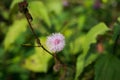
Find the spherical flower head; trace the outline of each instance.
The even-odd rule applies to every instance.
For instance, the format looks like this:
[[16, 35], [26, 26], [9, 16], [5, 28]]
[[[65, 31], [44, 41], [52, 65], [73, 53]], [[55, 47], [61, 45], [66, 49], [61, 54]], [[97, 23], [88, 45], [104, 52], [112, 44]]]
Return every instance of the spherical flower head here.
[[51, 35], [47, 37], [46, 45], [49, 49], [50, 51], [54, 53], [59, 52], [62, 50], [63, 50], [63, 49], [65, 45], [65, 40], [64, 36], [60, 33], [52, 33]]

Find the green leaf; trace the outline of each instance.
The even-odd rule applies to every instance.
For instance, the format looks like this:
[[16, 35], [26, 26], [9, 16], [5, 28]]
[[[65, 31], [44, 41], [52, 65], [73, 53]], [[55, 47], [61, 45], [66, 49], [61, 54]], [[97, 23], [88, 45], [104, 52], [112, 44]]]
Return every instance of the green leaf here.
[[102, 0], [103, 3], [108, 3], [109, 0]]
[[86, 59], [85, 63], [85, 67], [86, 67], [90, 64], [97, 59], [98, 55], [98, 53], [93, 53]]
[[30, 12], [34, 19], [35, 18], [42, 18], [50, 28], [51, 24], [49, 17], [48, 12], [44, 4], [42, 3], [44, 2], [38, 1], [31, 1], [29, 4], [29, 6]]
[[84, 0], [84, 3], [85, 7], [90, 8], [94, 3], [94, 1], [92, 0], [93, 1], [89, 0]]
[[89, 50], [90, 46], [92, 43], [96, 43], [96, 39], [98, 35], [102, 35], [103, 34], [107, 31], [110, 30], [104, 23], [100, 23], [98, 24], [91, 29], [86, 36], [86, 39], [83, 45], [83, 54], [87, 54], [88, 50]]
[[8, 17], [9, 19], [13, 19], [13, 16], [16, 16], [13, 14], [16, 14], [19, 10], [18, 3], [24, 1], [22, 0], [12, 0], [12, 2], [10, 6], [9, 16]]
[[7, 69], [8, 72], [11, 73], [16, 73], [14, 72], [19, 73], [24, 73], [25, 71], [25, 69], [21, 67], [21, 65], [17, 63], [15, 64], [10, 64], [8, 68]]
[[120, 15], [117, 19], [120, 23]]
[[113, 32], [114, 30], [113, 37], [114, 42], [115, 41], [117, 37], [120, 33], [120, 24], [117, 24], [117, 22], [114, 26]]
[[77, 58], [77, 61], [80, 61], [76, 63], [77, 67], [76, 68], [77, 71], [76, 72], [75, 80], [78, 80], [78, 78], [83, 71], [85, 67], [86, 67], [94, 61], [95, 61], [98, 55], [99, 54], [92, 54], [85, 60], [86, 55], [82, 54], [78, 56], [80, 57]]
[[[29, 70], [36, 72], [47, 72], [49, 66], [49, 62], [52, 57], [52, 56], [45, 51], [40, 47], [36, 47], [38, 48], [35, 48], [35, 50], [34, 54], [29, 57], [25, 60], [25, 64], [22, 66]], [[45, 38], [39, 38], [41, 39], [41, 43], [44, 45]]]
[[119, 73], [120, 75], [120, 68], [119, 70], [120, 66], [120, 60], [116, 57], [112, 55], [107, 55], [109, 54], [105, 55], [102, 55], [97, 61], [95, 65], [95, 80], [119, 80], [120, 78]]
[[22, 0], [13, 0], [10, 6], [10, 9], [13, 9], [16, 4], [19, 4], [17, 3], [24, 1]]
[[[90, 45], [94, 43], [96, 43], [96, 39], [98, 35], [104, 34], [105, 32], [109, 30], [109, 29], [104, 23], [100, 23], [98, 24], [91, 29], [85, 37], [85, 39], [83, 43], [81, 44], [83, 49], [83, 53], [78, 56], [76, 64], [76, 73], [75, 80], [78, 80], [79, 75], [81, 74], [85, 66], [89, 65], [91, 62], [95, 60], [97, 56], [93, 55], [90, 55], [88, 58], [88, 60], [85, 59], [88, 52], [90, 48]], [[82, 63], [82, 66], [79, 64]], [[81, 59], [82, 56], [82, 61]], [[89, 61], [90, 59], [90, 63]]]
[[6, 36], [3, 43], [5, 48], [5, 50], [7, 50], [11, 47], [14, 42], [21, 34], [22, 33], [26, 31], [27, 22], [26, 19], [20, 19], [22, 20], [17, 20], [10, 26]]
[[78, 29], [81, 30], [82, 30], [85, 23], [86, 17], [86, 15], [80, 15], [78, 18], [77, 23], [78, 21]]
[[[81, 74], [84, 68], [84, 61], [85, 55], [81, 54], [77, 59], [76, 67], [76, 71], [75, 80], [78, 80], [79, 75]], [[79, 61], [79, 62], [78, 63], [78, 61]]]
[[70, 43], [70, 51], [72, 54], [76, 54], [82, 50], [82, 48], [81, 43], [82, 45], [85, 39], [85, 36], [83, 35], [77, 38], [73, 41]]
[[45, 3], [49, 10], [50, 11], [56, 13], [57, 15], [61, 13], [63, 8], [62, 3], [62, 1], [60, 0], [47, 0], [46, 3]]

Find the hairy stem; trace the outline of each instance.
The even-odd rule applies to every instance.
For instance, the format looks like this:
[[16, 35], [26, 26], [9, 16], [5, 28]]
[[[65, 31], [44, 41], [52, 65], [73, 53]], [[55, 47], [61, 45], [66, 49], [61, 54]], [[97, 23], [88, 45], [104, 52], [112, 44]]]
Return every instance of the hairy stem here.
[[34, 31], [34, 30], [28, 17], [26, 13], [25, 16], [29, 24], [29, 28], [30, 28], [34, 36], [39, 47], [43, 47], [41, 48], [43, 49], [48, 53], [53, 56], [54, 55], [50, 52], [41, 44], [40, 39], [39, 39]]
[[[31, 24], [32, 18], [31, 14], [29, 12], [28, 7], [27, 9], [28, 4], [26, 0], [24, 0], [24, 1], [19, 3], [18, 5], [19, 5], [20, 12], [22, 12], [25, 16], [29, 25], [29, 27], [31, 31], [33, 34], [33, 35], [35, 38], [38, 45], [37, 47], [40, 47], [44, 50], [49, 54], [53, 56], [55, 60], [55, 67], [58, 68], [59, 66], [59, 70], [61, 68], [63, 68], [64, 72], [65, 75], [66, 71], [66, 65], [62, 63], [62, 61], [57, 57], [56, 53], [54, 54], [53, 54], [44, 47], [41, 43], [39, 38], [36, 34]], [[64, 78], [65, 78], [64, 74], [63, 77]], [[22, 45], [25, 46], [27, 45]]]

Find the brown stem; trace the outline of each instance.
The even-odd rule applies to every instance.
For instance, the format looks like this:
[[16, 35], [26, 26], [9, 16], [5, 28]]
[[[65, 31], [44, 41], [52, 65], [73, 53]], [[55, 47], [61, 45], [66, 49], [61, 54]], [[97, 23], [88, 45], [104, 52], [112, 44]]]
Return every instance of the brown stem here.
[[39, 39], [34, 31], [34, 30], [28, 17], [26, 13], [25, 16], [29, 24], [29, 26], [34, 36], [39, 47], [43, 47], [41, 48], [43, 49], [48, 53], [53, 56], [54, 55], [50, 52], [41, 44], [40, 39]]
[[[31, 21], [29, 21], [33, 19], [32, 18], [31, 14], [30, 14], [28, 9], [27, 8], [28, 4], [26, 0], [24, 0], [24, 1], [19, 3], [19, 8], [20, 10], [25, 16], [29, 25], [29, 27], [31, 30], [33, 34], [33, 35], [35, 38], [38, 45], [37, 47], [40, 47], [44, 50], [49, 54], [53, 56], [55, 60], [55, 63], [56, 67], [59, 67], [59, 70], [62, 66], [64, 70], [66, 73], [66, 65], [61, 62], [63, 61], [59, 61], [61, 60], [57, 57], [56, 53], [54, 54], [53, 54], [49, 51], [41, 44], [40, 40], [36, 34], [31, 24]], [[25, 46], [25, 45], [24, 44], [24, 46]]]
[[60, 58], [58, 58], [56, 53], [54, 53], [54, 56], [55, 64], [53, 68], [55, 72], [56, 71], [57, 72], [58, 71], [62, 68], [64, 71], [65, 72], [61, 74], [60, 79], [61, 80], [65, 80], [65, 78], [67, 70], [67, 66], [58, 59]]

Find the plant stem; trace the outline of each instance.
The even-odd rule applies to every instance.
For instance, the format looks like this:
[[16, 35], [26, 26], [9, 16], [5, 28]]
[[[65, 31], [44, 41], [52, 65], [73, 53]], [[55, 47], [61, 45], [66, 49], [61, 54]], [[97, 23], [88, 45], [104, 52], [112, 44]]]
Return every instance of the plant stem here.
[[53, 56], [54, 55], [50, 52], [41, 44], [40, 39], [39, 39], [34, 31], [34, 30], [28, 17], [26, 13], [25, 16], [29, 24], [29, 28], [30, 28], [34, 36], [39, 47], [43, 47], [41, 48], [43, 49], [48, 53]]
[[[31, 14], [30, 14], [28, 9], [27, 8], [28, 4], [26, 0], [24, 0], [24, 1], [19, 3], [19, 8], [20, 10], [25, 16], [29, 25], [29, 27], [31, 31], [33, 34], [33, 35], [35, 38], [38, 45], [37, 47], [40, 47], [44, 50], [49, 54], [53, 56], [55, 60], [55, 64], [59, 64], [58, 68], [59, 66], [60, 68], [63, 67], [65, 73], [64, 74], [66, 73], [66, 65], [62, 63], [60, 59], [59, 59], [56, 54], [57, 53], [53, 54], [49, 51], [41, 44], [40, 40], [36, 34], [31, 24], [32, 17]], [[27, 45], [22, 45], [25, 46]], [[65, 76], [64, 77], [65, 79]]]

